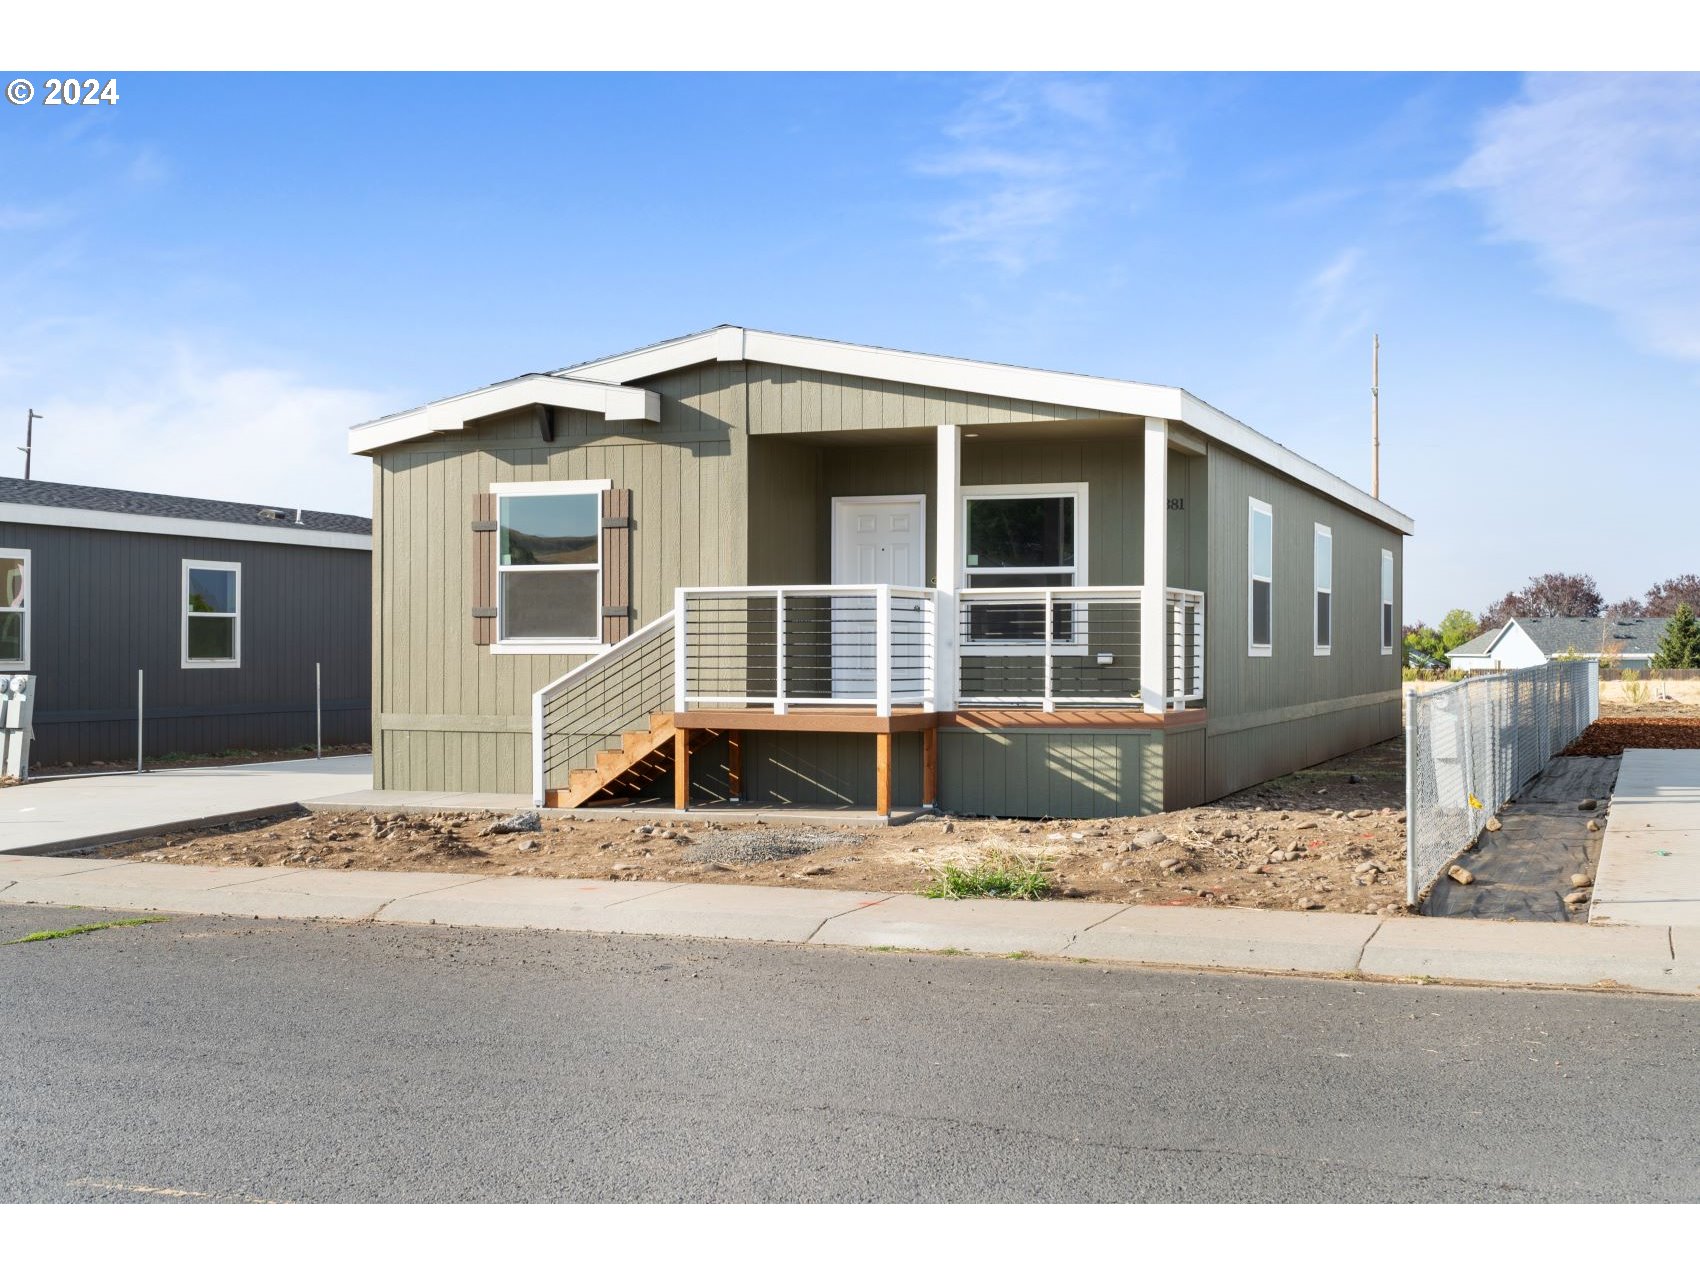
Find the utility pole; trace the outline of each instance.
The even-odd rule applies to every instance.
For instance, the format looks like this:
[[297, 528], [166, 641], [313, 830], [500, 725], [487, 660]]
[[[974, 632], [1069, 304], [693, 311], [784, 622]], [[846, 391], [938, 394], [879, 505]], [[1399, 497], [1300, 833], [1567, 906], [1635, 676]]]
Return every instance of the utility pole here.
[[1371, 493], [1374, 498], [1379, 499], [1379, 462], [1380, 442], [1379, 419], [1379, 333], [1373, 335], [1372, 356], [1372, 480]]
[[26, 444], [18, 449], [25, 454], [25, 465], [23, 477], [26, 481], [30, 479], [33, 447], [33, 424], [36, 419], [45, 419], [31, 408], [28, 412], [26, 427]]

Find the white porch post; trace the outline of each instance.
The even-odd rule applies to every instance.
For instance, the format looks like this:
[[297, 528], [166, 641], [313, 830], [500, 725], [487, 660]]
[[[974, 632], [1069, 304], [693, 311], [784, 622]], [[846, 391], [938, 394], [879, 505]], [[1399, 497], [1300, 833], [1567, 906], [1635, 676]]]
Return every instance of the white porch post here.
[[1171, 674], [1167, 651], [1166, 593], [1167, 587], [1168, 435], [1167, 420], [1147, 417], [1144, 423], [1143, 510], [1143, 581], [1140, 624], [1140, 681], [1143, 710], [1149, 713], [1164, 713], [1169, 703]]
[[937, 428], [937, 462], [934, 535], [936, 578], [935, 637], [935, 706], [939, 712], [953, 711], [957, 705], [959, 669], [957, 593], [962, 570], [960, 494], [961, 482], [961, 427], [943, 424]]

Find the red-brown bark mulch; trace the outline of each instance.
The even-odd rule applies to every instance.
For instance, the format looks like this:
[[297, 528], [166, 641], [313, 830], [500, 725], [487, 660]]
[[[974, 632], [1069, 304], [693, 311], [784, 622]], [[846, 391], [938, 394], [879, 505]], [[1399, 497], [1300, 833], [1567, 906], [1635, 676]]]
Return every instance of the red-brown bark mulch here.
[[1644, 717], [1612, 717], [1599, 719], [1592, 724], [1561, 755], [1599, 757], [1620, 755], [1625, 749], [1700, 749], [1700, 719], [1656, 719]]

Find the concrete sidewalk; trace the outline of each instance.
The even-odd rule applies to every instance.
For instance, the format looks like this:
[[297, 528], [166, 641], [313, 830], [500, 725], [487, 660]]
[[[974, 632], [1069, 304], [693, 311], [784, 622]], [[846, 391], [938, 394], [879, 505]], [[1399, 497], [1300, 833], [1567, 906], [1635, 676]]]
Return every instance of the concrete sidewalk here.
[[1632, 749], [1624, 751], [1610, 807], [1589, 914], [1591, 924], [1652, 926], [1700, 927], [1700, 749]]
[[370, 755], [347, 755], [297, 761], [112, 773], [35, 780], [23, 785], [0, 788], [0, 852], [48, 853], [98, 845], [185, 828], [291, 810], [307, 799], [370, 787]]
[[1612, 928], [1231, 909], [1149, 907], [1072, 901], [934, 900], [911, 896], [793, 888], [272, 868], [170, 865], [106, 859], [0, 855], [0, 903], [69, 905], [141, 911], [539, 929], [1054, 957], [1159, 966], [1583, 988], [1603, 987], [1700, 995], [1700, 928]]

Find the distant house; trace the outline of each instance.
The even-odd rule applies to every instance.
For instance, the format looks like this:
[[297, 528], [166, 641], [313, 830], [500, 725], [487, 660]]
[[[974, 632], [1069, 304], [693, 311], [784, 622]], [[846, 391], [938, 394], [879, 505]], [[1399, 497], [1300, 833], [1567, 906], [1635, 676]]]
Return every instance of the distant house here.
[[370, 737], [371, 521], [357, 516], [0, 477], [0, 673], [33, 673], [37, 679], [31, 764], [46, 765], [129, 758], [135, 756], [138, 669], [144, 674], [144, 745], [149, 756], [310, 745], [314, 741], [315, 663], [322, 666], [325, 743], [365, 743]]
[[1187, 806], [1396, 735], [1399, 729], [1402, 554], [1411, 519], [1182, 390], [724, 326], [551, 374], [532, 374], [354, 428], [349, 447], [375, 464], [376, 677], [375, 786], [531, 794], [538, 805], [744, 802], [826, 808], [938, 805], [962, 813], [1029, 817], [1133, 814]]
[[1625, 619], [1609, 617], [1518, 617], [1448, 652], [1451, 668], [1472, 671], [1533, 667], [1559, 657], [1607, 658], [1621, 668], [1648, 668], [1668, 621], [1664, 618]]

